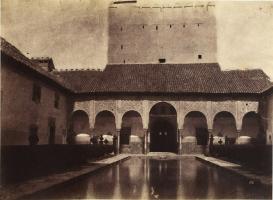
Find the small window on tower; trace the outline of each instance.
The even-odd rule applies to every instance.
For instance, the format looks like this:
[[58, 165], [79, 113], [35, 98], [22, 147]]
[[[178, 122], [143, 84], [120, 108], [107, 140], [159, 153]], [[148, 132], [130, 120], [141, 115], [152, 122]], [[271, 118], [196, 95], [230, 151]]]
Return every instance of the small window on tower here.
[[183, 24], [183, 28], [187, 27], [186, 26], [186, 24]]
[[158, 26], [156, 26], [156, 30], [158, 30]]
[[143, 24], [142, 28], [144, 29], [145, 27]]
[[165, 63], [166, 61], [166, 59], [164, 58], [159, 58], [159, 63]]
[[125, 60], [123, 60], [124, 65], [125, 64]]
[[121, 26], [120, 31], [123, 31], [123, 27], [122, 28]]
[[198, 59], [202, 59], [202, 55], [198, 55]]
[[123, 49], [123, 45], [121, 45], [121, 51]]

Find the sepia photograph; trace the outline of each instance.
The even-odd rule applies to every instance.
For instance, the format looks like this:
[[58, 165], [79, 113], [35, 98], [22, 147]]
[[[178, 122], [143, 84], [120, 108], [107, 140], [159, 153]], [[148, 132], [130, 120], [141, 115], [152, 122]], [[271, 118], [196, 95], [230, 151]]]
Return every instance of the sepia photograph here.
[[44, 0], [0, 0], [1, 4], [1, 109], [0, 200], [31, 200], [116, 199], [120, 200], [135, 199], [145, 200], [154, 199], [182, 200], [197, 199], [272, 199], [272, 148], [273, 126], [273, 1], [216, 0]]

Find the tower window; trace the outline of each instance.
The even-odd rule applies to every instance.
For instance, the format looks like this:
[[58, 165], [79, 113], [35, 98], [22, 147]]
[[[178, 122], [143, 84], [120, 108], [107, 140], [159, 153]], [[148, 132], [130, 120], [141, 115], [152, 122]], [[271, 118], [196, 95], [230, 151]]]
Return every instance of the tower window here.
[[158, 26], [156, 24], [156, 30], [158, 30]]
[[123, 49], [123, 45], [121, 45], [121, 51]]
[[159, 63], [165, 63], [166, 61], [166, 59], [164, 58], [159, 58]]
[[198, 59], [202, 59], [202, 55], [198, 55]]
[[145, 27], [143, 24], [142, 28], [144, 29]]
[[123, 27], [122, 28], [121, 26], [120, 31], [123, 31]]
[[170, 28], [172, 28], [172, 25], [170, 23]]
[[124, 65], [125, 64], [125, 60], [123, 60]]
[[183, 24], [183, 28], [187, 27], [186, 26], [186, 24]]

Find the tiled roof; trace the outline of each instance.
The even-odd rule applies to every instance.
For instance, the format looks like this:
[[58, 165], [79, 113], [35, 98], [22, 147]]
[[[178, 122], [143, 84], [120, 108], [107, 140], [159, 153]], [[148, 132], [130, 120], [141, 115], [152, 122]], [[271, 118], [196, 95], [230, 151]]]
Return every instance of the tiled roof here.
[[14, 46], [1, 37], [1, 53], [4, 54], [22, 64], [21, 66], [29, 69], [37, 73], [42, 75], [47, 78], [63, 87], [66, 89], [70, 89], [70, 87], [71, 87], [69, 82], [64, 81], [62, 77], [58, 77], [51, 73], [43, 69], [35, 62], [25, 56]]
[[95, 91], [98, 86], [99, 78], [99, 77], [102, 73], [102, 71], [90, 70], [67, 70], [63, 71], [55, 71], [54, 74], [55, 74], [62, 77], [65, 82], [70, 83], [71, 83], [72, 88], [75, 92], [88, 91]]
[[216, 63], [200, 63], [196, 64], [115, 64], [107, 65], [103, 72], [87, 71], [83, 71], [57, 72], [60, 76], [64, 77], [66, 81], [73, 83], [75, 90], [79, 93], [88, 93], [97, 92], [102, 93], [106, 92], [128, 93], [126, 92], [147, 93], [214, 93], [260, 93], [267, 88], [271, 86], [269, 79], [263, 71], [258, 69], [252, 70], [243, 70], [221, 71], [220, 66]]
[[259, 94], [273, 86], [268, 77], [263, 71], [258, 69], [250, 70], [241, 70], [221, 71], [220, 66], [216, 63], [177, 64], [109, 64], [103, 71], [87, 70], [59, 71], [51, 73], [42, 69], [39, 65], [25, 56], [15, 47], [1, 37], [1, 52], [22, 64], [22, 66], [42, 75], [63, 87], [75, 93], [126, 93], [187, 93], [230, 94]]

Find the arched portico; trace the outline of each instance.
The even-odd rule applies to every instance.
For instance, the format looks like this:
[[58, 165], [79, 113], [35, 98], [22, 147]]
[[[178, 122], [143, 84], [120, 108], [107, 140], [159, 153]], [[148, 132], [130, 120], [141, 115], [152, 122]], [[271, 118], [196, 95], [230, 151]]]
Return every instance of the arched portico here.
[[94, 127], [93, 134], [98, 136], [99, 135], [116, 135], [116, 129], [115, 116], [112, 112], [107, 110], [103, 110], [96, 115], [95, 119], [95, 123]]
[[261, 122], [261, 118], [259, 114], [255, 112], [252, 111], [245, 114], [242, 121], [242, 129], [240, 135], [242, 137], [249, 138], [249, 142], [252, 143], [265, 143], [266, 138], [266, 134], [264, 130]]
[[221, 111], [214, 116], [213, 124], [213, 128], [212, 133], [214, 137], [214, 141], [212, 141], [216, 144], [222, 144], [226, 142], [225, 140], [226, 138], [229, 142], [230, 143], [234, 143], [238, 135], [236, 127], [236, 122], [235, 118], [232, 113], [225, 111]]
[[70, 145], [71, 144], [75, 143], [75, 136], [79, 134], [86, 134], [90, 135], [90, 131], [89, 118], [88, 114], [85, 111], [81, 110], [77, 110], [73, 112], [70, 117], [69, 129], [67, 137], [67, 141]]
[[120, 133], [120, 148], [121, 152], [130, 153], [142, 153], [143, 151], [143, 145], [144, 131], [143, 127], [142, 118], [139, 112], [132, 110], [130, 110], [125, 113], [122, 118], [122, 121]]
[[199, 145], [207, 145], [208, 135], [208, 128], [206, 116], [201, 112], [197, 111], [191, 111], [185, 116], [183, 128], [183, 141], [187, 141], [191, 139], [195, 139], [198, 146]]
[[149, 115], [149, 125], [150, 137], [148, 137], [148, 140], [150, 151], [161, 152], [172, 152], [177, 153], [178, 150], [177, 145], [177, 113], [175, 109], [171, 104], [165, 102], [161, 102], [156, 104], [151, 108]]

